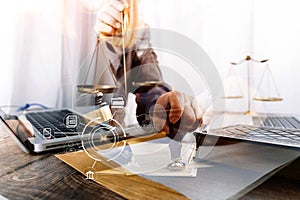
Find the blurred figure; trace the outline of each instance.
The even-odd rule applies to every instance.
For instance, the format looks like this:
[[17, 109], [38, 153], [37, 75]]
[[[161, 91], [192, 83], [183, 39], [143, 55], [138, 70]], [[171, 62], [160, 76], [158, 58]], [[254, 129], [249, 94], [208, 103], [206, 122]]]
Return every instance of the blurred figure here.
[[[128, 87], [128, 91], [136, 95], [137, 110], [136, 111], [137, 119], [140, 124], [145, 122], [152, 123], [158, 131], [163, 131], [171, 138], [181, 140], [183, 134], [193, 131], [202, 124], [203, 109], [200, 104], [195, 98], [179, 91], [172, 91], [171, 87], [165, 83], [163, 81], [156, 54], [151, 47], [149, 30], [147, 30], [147, 25], [139, 19], [138, 6], [139, 0], [127, 0], [123, 1], [115, 0], [102, 0], [103, 4], [97, 15], [97, 20], [95, 28], [100, 40], [106, 41], [106, 46], [110, 54], [115, 54], [118, 59], [112, 63], [117, 80], [124, 85], [126, 80]], [[123, 61], [122, 52], [122, 43], [121, 39], [122, 33], [122, 26], [125, 28], [127, 33], [123, 35], [126, 51], [126, 62], [127, 80], [124, 79]], [[149, 85], [138, 84], [133, 87], [132, 83], [144, 83], [151, 82], [155, 84]], [[120, 93], [126, 96], [125, 91], [121, 89]], [[150, 114], [153, 122], [150, 121]], [[123, 17], [128, 14], [126, 19]], [[124, 27], [124, 22], [127, 25]]]

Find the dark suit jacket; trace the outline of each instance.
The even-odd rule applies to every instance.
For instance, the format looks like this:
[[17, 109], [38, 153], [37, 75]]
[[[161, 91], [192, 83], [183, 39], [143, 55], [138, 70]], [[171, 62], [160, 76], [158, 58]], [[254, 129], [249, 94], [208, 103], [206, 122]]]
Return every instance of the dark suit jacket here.
[[[157, 56], [151, 46], [150, 41], [150, 36], [148, 28], [147, 29], [137, 31], [136, 36], [136, 42], [131, 48], [127, 48], [125, 56], [126, 63], [127, 77], [127, 87], [128, 91], [136, 95], [137, 110], [136, 112], [138, 121], [140, 124], [145, 122], [145, 116], [149, 115], [149, 110], [155, 103], [159, 96], [171, 90], [170, 86], [163, 82], [162, 74], [157, 60]], [[106, 43], [107, 49], [115, 56], [111, 56], [110, 63], [112, 71], [115, 75], [116, 79], [118, 82], [118, 89], [115, 93], [115, 95], [127, 96], [125, 93], [123, 57], [122, 49], [113, 47], [109, 42]], [[144, 83], [146, 82], [157, 82], [158, 84], [147, 86], [142, 86], [134, 83]]]

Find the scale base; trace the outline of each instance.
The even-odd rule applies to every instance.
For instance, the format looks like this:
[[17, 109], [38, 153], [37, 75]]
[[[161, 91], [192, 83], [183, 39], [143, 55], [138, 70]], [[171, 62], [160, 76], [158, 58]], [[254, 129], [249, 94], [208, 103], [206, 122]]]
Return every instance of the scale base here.
[[246, 115], [253, 115], [255, 113], [253, 111], [249, 110], [244, 113]]

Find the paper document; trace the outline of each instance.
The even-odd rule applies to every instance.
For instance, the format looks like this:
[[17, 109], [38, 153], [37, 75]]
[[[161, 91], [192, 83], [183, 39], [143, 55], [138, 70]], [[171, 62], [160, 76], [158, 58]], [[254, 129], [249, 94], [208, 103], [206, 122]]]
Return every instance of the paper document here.
[[[195, 177], [197, 174], [197, 167], [209, 167], [206, 165], [196, 166], [191, 164], [192, 159], [195, 148], [195, 144], [192, 142], [183, 142], [181, 149], [181, 157], [182, 161], [186, 164], [185, 170], [173, 171], [167, 168], [168, 164], [172, 163], [169, 143], [174, 141], [168, 138], [161, 138], [159, 139], [151, 140], [146, 142], [142, 142], [133, 144], [129, 144], [130, 152], [125, 152], [128, 156], [130, 153], [130, 161], [124, 164], [124, 157], [120, 156], [112, 160], [131, 173], [136, 174], [144, 174], [154, 176], [174, 176]], [[99, 154], [109, 159], [108, 154], [103, 153], [99, 150]]]

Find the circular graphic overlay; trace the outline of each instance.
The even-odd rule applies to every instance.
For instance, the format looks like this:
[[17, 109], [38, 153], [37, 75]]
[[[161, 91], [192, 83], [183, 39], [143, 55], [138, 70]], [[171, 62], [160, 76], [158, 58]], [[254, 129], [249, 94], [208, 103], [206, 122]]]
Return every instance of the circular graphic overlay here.
[[[145, 134], [136, 136], [143, 142], [132, 143], [128, 143], [124, 128], [119, 120], [112, 120], [107, 124], [111, 127], [105, 127], [95, 124], [96, 118], [88, 123], [82, 134], [82, 145], [86, 153], [93, 159], [104, 163], [114, 167], [116, 163], [133, 173], [150, 173], [160, 169], [164, 169], [174, 160], [179, 160], [171, 154], [175, 154], [180, 156], [184, 162], [188, 163], [190, 155], [190, 150], [195, 147], [195, 139], [192, 133], [185, 133], [180, 138], [181, 145], [170, 145], [175, 142], [171, 138], [161, 135], [155, 135], [151, 115], [144, 113], [137, 116], [141, 120], [138, 128], [144, 129]], [[137, 45], [130, 48], [126, 49], [126, 53], [135, 52], [137, 55], [151, 49], [156, 53], [166, 55], [165, 57], [172, 56], [173, 63], [162, 63], [159, 69], [162, 71], [164, 83], [154, 84], [158, 88], [165, 83], [177, 86], [181, 92], [188, 92], [189, 95], [196, 98], [203, 92], [199, 87], [199, 80], [205, 83], [206, 88], [209, 94], [210, 103], [206, 106], [218, 111], [224, 111], [225, 105], [224, 99], [220, 99], [224, 94], [222, 82], [218, 72], [214, 64], [210, 58], [200, 46], [194, 41], [181, 34], [173, 31], [160, 29], [143, 29], [134, 31], [137, 38], [137, 42], [150, 41], [151, 45], [141, 48]], [[106, 77], [102, 84], [108, 84], [115, 83], [117, 87], [116, 94], [126, 97], [124, 86], [124, 76], [120, 76], [116, 77], [112, 72], [111, 68], [114, 63], [121, 63], [119, 59], [123, 53], [117, 53], [104, 59], [96, 59], [97, 55], [93, 51], [90, 56], [87, 58], [79, 75], [77, 85], [86, 84], [85, 80], [89, 80], [85, 76], [97, 78], [87, 84], [98, 84], [100, 77]], [[152, 67], [157, 68], [156, 58], [153, 63], [141, 64], [138, 66], [128, 66], [127, 77], [128, 92], [143, 91], [153, 85], [148, 83], [156, 83], [160, 78], [151, 76]], [[98, 45], [94, 50], [103, 53], [107, 51], [106, 44], [111, 41], [107, 40]], [[223, 126], [223, 118], [217, 121], [211, 120], [211, 123], [218, 127]], [[84, 96], [76, 95], [75, 104], [84, 102]], [[205, 136], [204, 140], [208, 138], [216, 143], [218, 139], [215, 137]], [[167, 108], [162, 115], [167, 120], [169, 111]], [[179, 123], [178, 130], [186, 130], [180, 126], [186, 126], [186, 124]], [[96, 75], [91, 69], [97, 69], [101, 68]], [[123, 100], [115, 101], [117, 106], [122, 103]], [[175, 146], [180, 147], [178, 150], [171, 149]], [[145, 40], [140, 41], [139, 39], [144, 37]], [[113, 102], [110, 98], [108, 102]], [[145, 76], [148, 72], [149, 76]], [[148, 131], [145, 129], [152, 129]]]
[[99, 118], [94, 118], [96, 119], [90, 121], [85, 127], [82, 133], [82, 146], [85, 152], [89, 157], [93, 159], [109, 166], [110, 167], [116, 167], [116, 162], [113, 162], [118, 159], [123, 161], [117, 164], [123, 164], [127, 162], [131, 159], [124, 155], [126, 148], [126, 135], [124, 130], [120, 124], [115, 120], [111, 119], [103, 123], [98, 123]]

